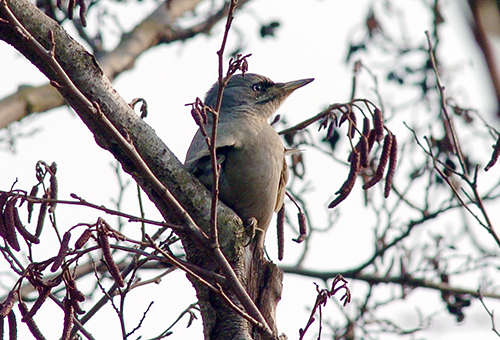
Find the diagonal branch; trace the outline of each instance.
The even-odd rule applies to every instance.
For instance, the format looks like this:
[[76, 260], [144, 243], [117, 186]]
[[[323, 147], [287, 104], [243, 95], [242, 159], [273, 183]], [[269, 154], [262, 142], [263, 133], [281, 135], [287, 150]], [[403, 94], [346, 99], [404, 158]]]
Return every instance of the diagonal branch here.
[[[226, 2], [220, 10], [207, 17], [203, 22], [188, 28], [180, 28], [175, 25], [179, 18], [194, 9], [201, 0], [173, 0], [168, 2], [168, 7], [164, 1], [146, 18], [131, 31], [124, 33], [120, 42], [114, 50], [96, 55], [97, 60], [105, 75], [112, 80], [124, 72], [132, 68], [137, 59], [146, 51], [159, 44], [166, 44], [177, 41], [184, 41], [197, 35], [209, 33], [215, 24], [225, 17], [228, 12], [229, 6]], [[30, 114], [44, 112], [61, 106], [66, 103], [63, 97], [48, 83], [37, 87], [25, 86], [14, 93], [0, 100], [0, 128], [4, 128], [15, 121], [19, 121]], [[240, 0], [241, 5], [251, 0]]]

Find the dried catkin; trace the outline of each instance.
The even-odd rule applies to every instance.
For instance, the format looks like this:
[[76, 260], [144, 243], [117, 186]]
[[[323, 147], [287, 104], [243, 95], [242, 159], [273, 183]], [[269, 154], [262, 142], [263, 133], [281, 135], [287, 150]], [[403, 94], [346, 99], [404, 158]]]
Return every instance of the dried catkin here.
[[14, 217], [15, 227], [19, 232], [24, 239], [30, 242], [35, 244], [39, 244], [40, 242], [39, 238], [35, 236], [28, 232], [22, 223], [20, 219], [19, 214], [17, 207], [14, 207]]
[[69, 247], [69, 242], [71, 235], [69, 231], [63, 235], [63, 239], [62, 239], [60, 248], [58, 254], [54, 260], [54, 261], [51, 267], [51, 272], [55, 272], [61, 265], [68, 251]]
[[384, 193], [386, 199], [389, 195], [392, 188], [393, 179], [397, 163], [397, 140], [395, 135], [394, 134], [392, 141], [391, 150], [389, 160], [389, 166], [388, 171], [386, 176], [386, 180], [385, 184]]
[[17, 298], [17, 291], [12, 290], [14, 291], [10, 291], [0, 310], [0, 318], [5, 318], [10, 312]]
[[383, 114], [381, 110], [377, 108], [374, 112], [373, 121], [374, 128], [373, 130], [375, 133], [375, 138], [379, 143], [383, 138], [383, 134], [384, 121]]
[[[32, 214], [34, 205], [34, 202], [30, 200], [29, 200], [27, 205], [28, 215], [28, 223], [32, 222], [31, 221]], [[38, 185], [34, 185], [36, 186], [33, 186], [30, 192], [29, 196], [33, 197], [37, 197], [36, 196], [38, 192]]]
[[[40, 331], [38, 327], [32, 318], [28, 319], [29, 320], [24, 321], [27, 325], [31, 333], [36, 340], [45, 340], [45, 338]], [[23, 318], [24, 319], [26, 315], [27, 315], [29, 311], [27, 306], [26, 305], [23, 301], [20, 301], [18, 305], [20, 311]]]
[[280, 261], [283, 259], [284, 253], [284, 234], [285, 212], [285, 205], [283, 204], [277, 215], [277, 231], [278, 253], [278, 258]]
[[328, 206], [329, 209], [333, 208], [343, 201], [348, 195], [352, 189], [355, 183], [360, 167], [360, 157], [356, 150], [353, 150], [349, 158], [351, 163], [350, 172], [347, 179], [336, 193], [338, 195]]
[[296, 241], [294, 242], [300, 243], [304, 241], [307, 235], [307, 227], [306, 216], [301, 210], [298, 214], [299, 230], [299, 237], [293, 240]]
[[90, 238], [92, 234], [91, 230], [90, 229], [86, 229], [77, 240], [75, 243], [75, 249], [77, 250], [82, 248]]
[[17, 237], [15, 229], [15, 213], [14, 211], [16, 199], [11, 199], [5, 204], [4, 215], [4, 222], [5, 222], [4, 226], [6, 235], [6, 239], [10, 246], [16, 251], [20, 251], [20, 246]]
[[383, 177], [384, 172], [390, 156], [392, 141], [393, 136], [392, 133], [388, 133], [385, 138], [384, 141], [382, 153], [380, 158], [379, 163], [374, 176], [366, 183], [364, 184], [363, 189], [367, 190], [368, 189], [380, 181]]
[[484, 170], [487, 171], [493, 166], [495, 165], [499, 157], [500, 153], [500, 135], [494, 147], [493, 153], [491, 159], [487, 165], [486, 166]]
[[100, 246], [101, 246], [103, 252], [103, 256], [106, 263], [109, 271], [116, 283], [120, 287], [124, 287], [124, 281], [120, 271], [118, 267], [113, 259], [110, 248], [109, 242], [107, 236], [103, 233], [99, 233], [98, 237]]

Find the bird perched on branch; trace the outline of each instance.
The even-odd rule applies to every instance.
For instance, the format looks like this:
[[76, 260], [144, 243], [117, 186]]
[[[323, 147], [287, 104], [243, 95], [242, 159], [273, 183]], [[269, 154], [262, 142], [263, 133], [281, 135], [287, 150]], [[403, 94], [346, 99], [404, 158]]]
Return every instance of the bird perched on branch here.
[[[216, 143], [217, 161], [220, 165], [219, 198], [237, 213], [245, 224], [257, 220], [257, 228], [263, 231], [260, 239], [263, 243], [265, 232], [269, 225], [274, 211], [279, 211], [283, 203], [288, 175], [288, 170], [285, 158], [285, 148], [279, 136], [267, 121], [293, 91], [309, 83], [315, 79], [305, 79], [283, 83], [275, 83], [268, 78], [257, 74], [246, 73], [245, 75], [236, 75], [231, 78], [224, 90], [219, 117]], [[190, 171], [210, 190], [212, 186], [212, 171], [208, 146], [202, 133], [198, 130], [187, 153], [185, 164]], [[218, 82], [208, 92], [205, 99], [205, 105], [215, 107], [218, 90]], [[209, 114], [208, 124], [204, 127], [210, 136], [212, 118]]]

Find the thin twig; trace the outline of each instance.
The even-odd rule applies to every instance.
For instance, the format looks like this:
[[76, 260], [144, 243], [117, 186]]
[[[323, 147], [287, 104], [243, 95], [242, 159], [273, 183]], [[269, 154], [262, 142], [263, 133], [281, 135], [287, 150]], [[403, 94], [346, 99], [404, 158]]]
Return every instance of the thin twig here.
[[490, 311], [486, 305], [484, 301], [483, 296], [481, 290], [478, 290], [479, 297], [478, 297], [483, 307], [486, 311], [487, 313], [490, 317], [492, 327], [492, 331], [499, 337], [500, 337], [500, 334], [496, 328], [494, 315], [494, 311], [492, 310]]
[[440, 102], [442, 111], [445, 117], [446, 122], [448, 127], [448, 131], [451, 136], [455, 153], [459, 159], [460, 164], [462, 168], [463, 173], [467, 175], [468, 170], [465, 162], [463, 156], [458, 139], [457, 135], [454, 128], [452, 120], [447, 108], [446, 99], [444, 93], [444, 87], [442, 84], [438, 71], [432, 43], [430, 38], [429, 31], [425, 31], [429, 47], [429, 53], [432, 67], [436, 76], [436, 81], [438, 89], [440, 96]]
[[238, 1], [236, 0], [231, 0], [230, 7], [228, 13], [223, 37], [220, 49], [217, 53], [218, 57], [218, 91], [216, 103], [216, 106], [212, 112], [212, 128], [209, 147], [212, 171], [212, 194], [211, 217], [210, 222], [211, 228], [210, 237], [212, 247], [220, 248], [218, 237], [217, 218], [217, 210], [219, 191], [219, 184], [220, 168], [217, 157], [217, 133], [219, 116], [222, 102], [223, 93], [229, 79], [229, 77], [223, 77], [223, 56], [235, 9]]
[[472, 211], [463, 200], [453, 185], [448, 178], [436, 165], [436, 157], [432, 154], [432, 150], [429, 141], [426, 139], [429, 146], [429, 152], [425, 152], [432, 157], [435, 169], [446, 182], [464, 208], [491, 234], [497, 244], [500, 246], [500, 238], [497, 234], [494, 228], [483, 204], [481, 196], [477, 189], [477, 176], [478, 170], [477, 166], [472, 182], [469, 176], [469, 171], [465, 162], [454, 126], [447, 108], [447, 105], [444, 93], [444, 87], [441, 82], [438, 71], [432, 44], [429, 33], [428, 31], [425, 31], [429, 47], [429, 53], [433, 69], [435, 73], [438, 90], [440, 97], [440, 103], [442, 111], [445, 117], [445, 123], [446, 135], [451, 137], [453, 145], [454, 151], [458, 158], [463, 172], [458, 174], [470, 187], [474, 193], [475, 203], [481, 212], [486, 222], [481, 221], [477, 215], [472, 212]]

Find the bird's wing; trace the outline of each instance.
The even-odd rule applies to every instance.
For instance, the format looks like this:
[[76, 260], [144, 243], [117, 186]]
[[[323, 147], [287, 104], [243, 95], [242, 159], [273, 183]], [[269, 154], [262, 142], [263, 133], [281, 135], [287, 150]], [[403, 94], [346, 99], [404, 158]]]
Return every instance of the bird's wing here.
[[280, 175], [280, 179], [279, 183], [276, 203], [275, 207], [275, 211], [278, 212], [281, 208], [283, 204], [286, 191], [286, 185], [288, 181], [289, 176], [288, 167], [286, 161], [285, 156], [290, 155], [292, 155], [296, 153], [300, 153], [301, 151], [297, 149], [289, 149], [285, 148], [284, 153], [283, 162], [283, 166]]
[[275, 210], [277, 212], [280, 210], [283, 204], [285, 194], [286, 190], [286, 184], [288, 180], [289, 175], [288, 171], [288, 167], [284, 156], [283, 158], [283, 166], [281, 171], [280, 178], [277, 195]]
[[[210, 155], [210, 153], [205, 139], [199, 130], [198, 130], [193, 139], [187, 153], [185, 163], [185, 165], [191, 173], [195, 168], [199, 160], [204, 157]], [[231, 135], [218, 134], [217, 139], [216, 145], [217, 149], [224, 147], [233, 146], [236, 144], [234, 137]]]

